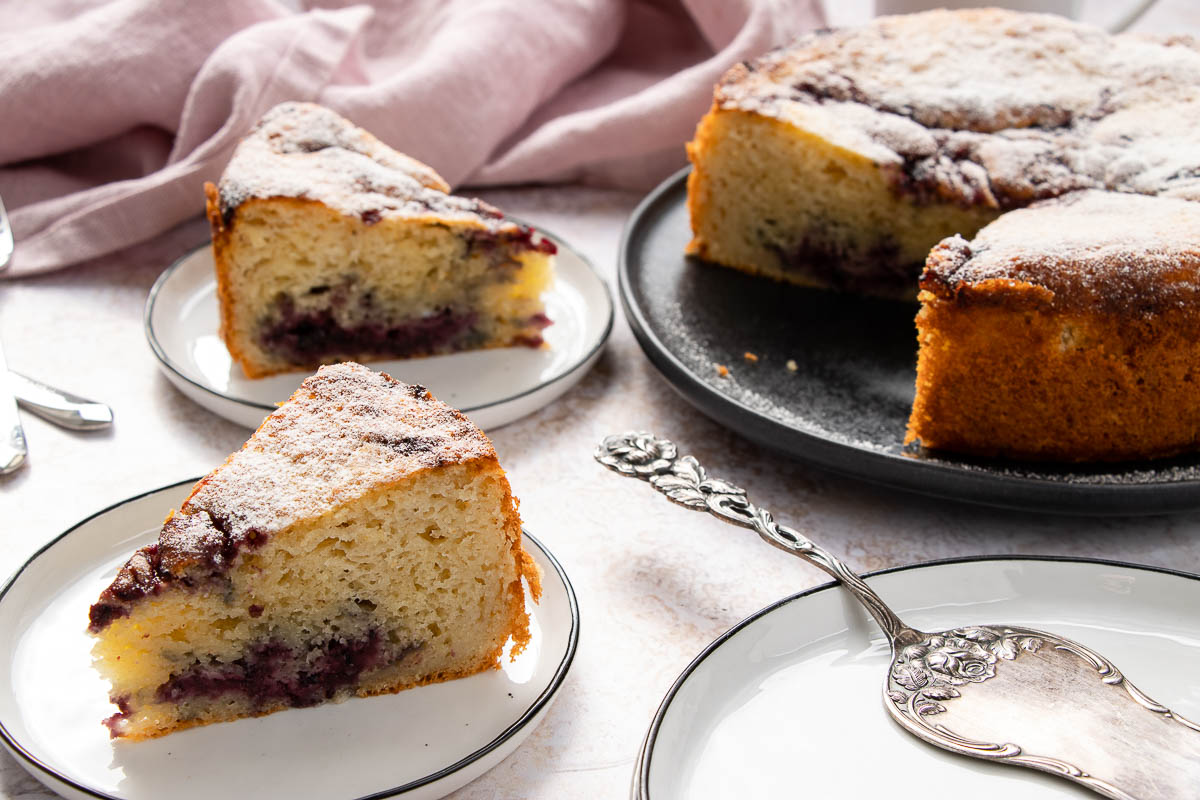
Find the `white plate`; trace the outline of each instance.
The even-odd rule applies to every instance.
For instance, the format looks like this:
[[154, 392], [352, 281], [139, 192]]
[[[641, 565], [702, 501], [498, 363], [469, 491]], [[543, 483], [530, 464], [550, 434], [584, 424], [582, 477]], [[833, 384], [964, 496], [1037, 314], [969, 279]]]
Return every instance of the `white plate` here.
[[[890, 656], [880, 631], [846, 593], [829, 584], [782, 601], [746, 619], [713, 643], [689, 666], [664, 699], [644, 743], [632, 794], [643, 800], [718, 798], [934, 797], [1095, 798], [1093, 793], [1066, 781], [1028, 770], [952, 755], [911, 737], [890, 720], [880, 698]], [[1059, 633], [1108, 655], [1137, 687], [1192, 720], [1200, 717], [1200, 576], [1094, 561], [1007, 558], [963, 560], [905, 567], [877, 574], [868, 581], [910, 625], [929, 631], [965, 624], [1012, 622]]]
[[215, 798], [379, 798], [402, 794], [408, 800], [442, 797], [482, 774], [510, 754], [540, 722], [573, 659], [578, 639], [578, 613], [574, 592], [560, 565], [539, 542], [527, 535], [527, 548], [543, 571], [544, 593], [539, 605], [530, 605], [532, 642], [514, 663], [502, 658], [503, 669], [384, 696], [360, 699], [185, 730], [151, 741], [113, 743], [101, 721], [114, 710], [107, 700], [108, 684], [91, 668], [91, 639], [86, 632], [87, 609], [134, 549], [153, 540], [166, 510], [180, 505], [194, 480], [133, 497], [76, 525], [33, 556], [0, 592], [0, 640], [7, 646], [0, 656], [0, 738], [21, 764], [46, 786], [68, 798], [160, 798], [208, 800]]
[[[403, 381], [424, 385], [439, 399], [461, 410], [484, 430], [495, 429], [546, 406], [579, 381], [598, 358], [613, 326], [613, 306], [609, 289], [583, 257], [558, 238], [542, 232], [558, 246], [555, 281], [542, 297], [553, 324], [544, 331], [547, 349], [503, 348], [416, 359], [372, 361], [371, 366]], [[250, 380], [232, 360], [218, 334], [219, 319], [212, 249], [207, 243], [189, 252], [166, 270], [154, 284], [147, 299], [144, 324], [148, 341], [167, 378], [194, 402], [235, 423], [254, 428], [298, 387], [308, 373], [296, 372]]]

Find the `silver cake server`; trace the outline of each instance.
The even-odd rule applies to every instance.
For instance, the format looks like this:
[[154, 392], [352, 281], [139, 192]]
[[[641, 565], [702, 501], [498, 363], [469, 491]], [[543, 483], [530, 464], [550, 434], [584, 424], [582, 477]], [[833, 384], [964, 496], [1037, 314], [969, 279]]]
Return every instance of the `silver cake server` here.
[[623, 475], [645, 479], [672, 501], [757, 532], [767, 543], [810, 562], [839, 580], [876, 620], [891, 644], [892, 659], [883, 688], [884, 705], [893, 719], [911, 734], [948, 751], [1005, 764], [1022, 766], [1065, 777], [1102, 795], [1123, 800], [1161, 800], [1200, 797], [1200, 727], [1148, 697], [1127, 680], [1110, 660], [1083, 645], [1048, 632], [1008, 624], [978, 625], [933, 632], [920, 631], [905, 624], [864, 581], [844, 563], [795, 529], [776, 523], [769, 511], [749, 503], [745, 491], [723, 480], [708, 477], [705, 469], [691, 456], [680, 457], [676, 444], [644, 432], [608, 436], [594, 453], [598, 461]]

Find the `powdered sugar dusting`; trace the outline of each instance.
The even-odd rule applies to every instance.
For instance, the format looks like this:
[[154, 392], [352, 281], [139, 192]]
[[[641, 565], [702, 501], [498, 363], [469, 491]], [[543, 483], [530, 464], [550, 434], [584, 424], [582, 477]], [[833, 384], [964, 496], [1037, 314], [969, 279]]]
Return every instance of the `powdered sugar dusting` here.
[[290, 102], [279, 105], [266, 114], [236, 150], [218, 186], [222, 215], [227, 224], [238, 205], [252, 198], [288, 197], [314, 200], [346, 214], [374, 222], [385, 217], [427, 217], [433, 214], [495, 230], [521, 230], [519, 225], [502, 221], [502, 213], [482, 201], [448, 194], [449, 186], [432, 168], [381, 143], [377, 138], [330, 110], [315, 104]]
[[352, 362], [324, 367], [303, 382], [292, 398], [269, 417], [242, 449], [230, 456], [224, 464], [199, 483], [181, 510], [187, 515], [206, 510], [236, 543], [253, 534], [270, 534], [304, 518], [316, 516], [364, 495], [369, 490], [399, 481], [416, 472], [450, 464], [496, 457], [488, 438], [462, 414], [432, 397], [423, 387], [406, 384]]
[[1087, 190], [1005, 214], [981, 230], [969, 244], [959, 236], [945, 240], [931, 252], [921, 287], [946, 295], [990, 279], [1008, 279], [1041, 287], [1054, 295], [1044, 298], [1058, 308], [1089, 308], [1142, 313], [1195, 303], [1200, 296], [1200, 204], [1176, 199]]
[[919, 199], [1007, 209], [1079, 189], [1092, 188], [1200, 199], [1200, 140], [1194, 133], [1200, 118], [1200, 52], [1188, 37], [1157, 41], [1133, 35], [1111, 36], [1096, 28], [1056, 17], [985, 9], [886, 17], [860, 28], [815, 33], [731, 71], [717, 88], [716, 101], [721, 108], [748, 110], [792, 122], [875, 161], [891, 175], [895, 189]]

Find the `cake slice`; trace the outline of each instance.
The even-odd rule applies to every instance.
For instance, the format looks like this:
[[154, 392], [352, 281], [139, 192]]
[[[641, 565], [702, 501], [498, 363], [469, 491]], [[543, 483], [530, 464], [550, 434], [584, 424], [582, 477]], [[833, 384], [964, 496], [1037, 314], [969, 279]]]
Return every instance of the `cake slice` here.
[[106, 721], [114, 737], [145, 739], [188, 727], [402, 689], [495, 668], [509, 638], [518, 653], [529, 639], [522, 580], [536, 600], [540, 593], [539, 570], [523, 548], [516, 503], [489, 440], [470, 421], [420, 388], [349, 363], [322, 368], [264, 423], [243, 447], [197, 484], [178, 512], [169, 516], [156, 542], [135, 552], [89, 611], [96, 667], [111, 683], [111, 698], [119, 711]]
[[378, 139], [324, 107], [295, 102], [282, 104], [266, 114], [236, 150], [218, 185], [205, 184], [216, 271], [221, 335], [232, 357], [251, 378], [341, 361], [422, 356], [489, 347], [543, 346], [542, 330], [550, 323], [540, 296], [552, 280], [555, 244], [526, 227], [506, 220], [498, 210], [482, 201], [449, 195], [449, 187], [433, 169], [382, 144]]
[[916, 393], [906, 441], [918, 441], [926, 448], [986, 456], [1065, 461], [1109, 461], [1167, 456], [1200, 448], [1200, 203], [1168, 198], [1088, 190], [1008, 213], [982, 230], [973, 240], [949, 237], [931, 252], [922, 282]]

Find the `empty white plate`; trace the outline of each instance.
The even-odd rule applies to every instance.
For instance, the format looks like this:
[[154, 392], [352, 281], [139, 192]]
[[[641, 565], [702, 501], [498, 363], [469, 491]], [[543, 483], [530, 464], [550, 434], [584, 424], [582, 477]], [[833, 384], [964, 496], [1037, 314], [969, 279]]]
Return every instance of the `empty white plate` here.
[[[890, 657], [883, 636], [860, 606], [833, 584], [779, 602], [744, 620], [707, 648], [685, 671], [664, 699], [643, 746], [632, 795], [640, 800], [878, 797], [1095, 798], [1079, 785], [1032, 771], [950, 754], [910, 736], [889, 718], [881, 698]], [[1012, 558], [955, 560], [877, 573], [868, 581], [907, 623], [928, 631], [968, 624], [1019, 623], [1065, 635], [1109, 657], [1138, 688], [1189, 719], [1200, 719], [1200, 577], [1110, 562]]]
[[526, 534], [526, 547], [543, 571], [543, 597], [538, 605], [530, 605], [532, 642], [515, 661], [502, 658], [502, 669], [397, 693], [190, 729], [145, 742], [112, 742], [101, 720], [114, 711], [107, 697], [108, 685], [91, 666], [91, 638], [86, 632], [88, 608], [134, 549], [154, 540], [166, 510], [179, 506], [195, 481], [188, 481], [131, 498], [76, 525], [37, 553], [0, 592], [0, 639], [6, 645], [0, 657], [0, 740], [37, 779], [67, 798], [210, 800], [214, 798], [378, 798], [402, 795], [409, 800], [443, 797], [505, 759], [540, 722], [572, 662], [578, 639], [578, 613], [574, 592], [560, 565], [539, 542]]
[[[547, 349], [503, 348], [416, 359], [372, 361], [369, 365], [405, 382], [422, 384], [441, 400], [465, 412], [481, 429], [494, 429], [546, 406], [579, 381], [599, 356], [613, 325], [613, 306], [609, 290], [585, 259], [560, 239], [541, 232], [558, 246], [555, 281], [542, 297], [553, 324], [544, 331]], [[230, 421], [254, 428], [297, 388], [308, 372], [296, 372], [250, 380], [232, 360], [218, 334], [219, 319], [212, 249], [207, 243], [191, 251], [168, 268], [154, 284], [147, 300], [144, 321], [147, 339], [167, 378], [189, 398]]]

